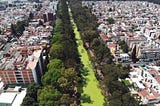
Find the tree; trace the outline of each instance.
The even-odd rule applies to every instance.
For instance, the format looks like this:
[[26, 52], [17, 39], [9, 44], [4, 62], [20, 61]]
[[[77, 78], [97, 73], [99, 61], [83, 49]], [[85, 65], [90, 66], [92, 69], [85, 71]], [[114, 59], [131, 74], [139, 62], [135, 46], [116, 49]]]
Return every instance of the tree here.
[[50, 60], [49, 64], [47, 66], [48, 70], [56, 69], [60, 69], [64, 67], [64, 66], [63, 62], [59, 59], [53, 59], [51, 60]]
[[63, 76], [61, 76], [58, 80], [57, 82], [59, 87], [58, 89], [62, 92], [65, 93], [67, 93], [69, 85], [68, 86], [69, 82], [68, 84], [68, 79], [67, 79]]
[[107, 19], [105, 20], [109, 23], [107, 24], [114, 24], [115, 22], [115, 20], [111, 17], [110, 17]]
[[61, 93], [52, 87], [50, 86], [45, 86], [44, 88], [38, 91], [38, 98], [39, 106], [59, 106], [60, 102], [59, 104], [59, 101], [61, 97]]
[[128, 46], [125, 41], [119, 41], [118, 44], [122, 47], [120, 48], [124, 51], [122, 52], [128, 53]]
[[16, 26], [13, 24], [11, 24], [11, 31], [13, 35], [16, 35]]
[[50, 59], [54, 59], [55, 58], [60, 59], [64, 59], [63, 52], [63, 48], [61, 44], [52, 44], [52, 46], [51, 46], [49, 54], [50, 54]]
[[139, 103], [134, 99], [135, 98], [131, 96], [130, 93], [127, 93], [122, 96], [123, 106], [139, 106]]
[[59, 69], [54, 68], [49, 70], [48, 69], [48, 73], [47, 71], [44, 76], [42, 78], [42, 83], [44, 86], [49, 85], [56, 86], [57, 84], [57, 82], [61, 75], [61, 73]]
[[28, 20], [24, 20], [22, 21], [17, 21], [17, 23], [15, 24], [11, 24], [11, 28], [12, 34], [18, 37], [20, 37], [23, 33], [24, 29], [25, 31], [25, 26], [28, 26], [28, 22], [29, 24]]
[[[103, 67], [102, 72], [106, 79], [104, 81], [106, 86], [109, 86], [110, 86], [111, 82], [116, 81], [118, 78], [117, 72], [115, 66], [110, 64], [105, 64]], [[109, 88], [110, 87], [108, 87], [108, 88]]]
[[84, 33], [82, 37], [83, 40], [84, 38], [84, 41], [89, 43], [90, 44], [94, 38], [97, 38], [97, 34], [98, 35], [95, 30], [89, 29], [83, 32]]
[[72, 68], [67, 68], [69, 69], [62, 69], [61, 71], [62, 77], [59, 78], [58, 81], [57, 80], [59, 86], [59, 90], [63, 92], [64, 93], [69, 93], [71, 96], [74, 92], [74, 88], [78, 86], [78, 82], [80, 79], [77, 75], [76, 71]]
[[119, 98], [115, 98], [117, 99], [114, 99], [109, 102], [109, 106], [123, 106], [122, 103], [122, 102]]
[[124, 79], [127, 77], [128, 77], [130, 71], [130, 67], [128, 66], [124, 67], [120, 64], [116, 65], [115, 67], [117, 71], [117, 74], [119, 78]]
[[40, 86], [38, 84], [33, 83], [29, 84], [29, 85], [27, 89], [27, 93], [24, 99], [23, 98], [22, 106], [36, 106], [37, 104], [37, 93], [39, 88], [40, 90]]
[[23, 99], [23, 101], [21, 105], [22, 106], [37, 106], [35, 105], [36, 101], [31, 97], [27, 96]]
[[29, 15], [29, 20], [30, 20], [34, 18], [34, 15], [31, 11]]
[[71, 98], [69, 94], [63, 94], [61, 98], [60, 99], [60, 105], [66, 106], [70, 106], [70, 104], [74, 103], [74, 99], [72, 97]]
[[25, 22], [23, 21], [18, 21], [16, 24], [16, 31], [18, 32], [16, 32], [18, 36], [19, 34], [22, 35], [24, 30], [25, 30]]
[[122, 92], [122, 94], [128, 93], [129, 91], [127, 87], [121, 82], [117, 81], [113, 81], [109, 84], [111, 84], [109, 88], [111, 95], [114, 91], [118, 90]]
[[39, 26], [43, 25], [43, 21], [41, 20], [39, 20]]
[[[101, 43], [99, 46], [94, 49], [97, 61], [97, 62], [101, 64], [101, 63], [105, 62], [110, 64], [111, 62], [112, 64], [112, 59], [110, 55], [110, 51], [105, 45]], [[109, 58], [108, 59], [108, 57], [109, 57]]]
[[76, 72], [74, 68], [67, 68], [69, 69], [62, 70], [63, 76], [69, 80], [71, 84], [76, 85], [77, 85], [78, 80], [79, 82], [79, 77], [78, 77]]
[[133, 62], [135, 63], [137, 61], [136, 52], [136, 45], [135, 45], [131, 53], [131, 57]]
[[62, 24], [62, 22], [59, 18], [56, 22], [56, 24], [54, 28], [54, 34], [52, 39], [52, 43], [57, 44], [61, 42], [63, 41], [61, 40], [63, 35], [61, 33], [63, 29]]
[[94, 38], [91, 44], [91, 47], [94, 49], [100, 45], [101, 43], [101, 42], [98, 38]]
[[113, 11], [112, 8], [108, 8], [110, 9], [107, 11], [112, 12]]
[[35, 83], [32, 83], [28, 86], [27, 91], [27, 96], [31, 97], [35, 99], [36, 102], [37, 100], [36, 101], [37, 98], [37, 92], [40, 87], [39, 85]]

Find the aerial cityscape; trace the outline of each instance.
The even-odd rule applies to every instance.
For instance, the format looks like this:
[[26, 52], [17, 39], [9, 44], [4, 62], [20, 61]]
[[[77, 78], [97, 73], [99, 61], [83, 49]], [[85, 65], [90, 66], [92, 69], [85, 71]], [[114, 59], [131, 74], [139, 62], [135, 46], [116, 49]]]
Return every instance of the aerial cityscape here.
[[0, 0], [0, 106], [160, 106], [160, 0], [124, 0], [103, 0], [105, 1], [97, 0], [26, 0]]

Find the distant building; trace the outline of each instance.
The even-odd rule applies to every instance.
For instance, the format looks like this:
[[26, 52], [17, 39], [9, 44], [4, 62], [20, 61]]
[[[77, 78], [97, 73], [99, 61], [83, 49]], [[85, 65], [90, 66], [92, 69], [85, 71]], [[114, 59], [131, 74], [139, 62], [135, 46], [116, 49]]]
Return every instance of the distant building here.
[[44, 22], [53, 21], [55, 18], [54, 14], [50, 12], [48, 13], [43, 14], [43, 18]]
[[122, 53], [121, 52], [120, 57], [121, 62], [129, 61], [130, 60], [130, 56], [126, 53]]
[[48, 21], [53, 21], [54, 20], [53, 13], [48, 13]]
[[119, 62], [127, 62], [131, 61], [130, 56], [126, 53], [115, 53], [115, 55], [114, 56], [116, 61]]
[[47, 22], [47, 15], [45, 14], [43, 14], [43, 18], [44, 22]]

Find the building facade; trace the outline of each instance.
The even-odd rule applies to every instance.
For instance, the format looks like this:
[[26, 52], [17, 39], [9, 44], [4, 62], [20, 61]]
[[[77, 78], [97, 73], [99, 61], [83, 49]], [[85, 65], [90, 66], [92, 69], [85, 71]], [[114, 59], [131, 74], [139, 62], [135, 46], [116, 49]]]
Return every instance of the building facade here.
[[[2, 63], [1, 64], [2, 68], [0, 70], [0, 75], [5, 84], [11, 84], [20, 83], [18, 84], [25, 83], [30, 83], [34, 82], [39, 83], [41, 79], [41, 75], [42, 76], [44, 71], [42, 70], [44, 69], [43, 60], [42, 48], [31, 48], [29, 49], [25, 47], [26, 48], [20, 48], [22, 49], [17, 57], [15, 56], [14, 60], [10, 61], [9, 62], [5, 61]], [[8, 54], [9, 57], [14, 55], [10, 55]], [[12, 52], [14, 52], [13, 50]]]

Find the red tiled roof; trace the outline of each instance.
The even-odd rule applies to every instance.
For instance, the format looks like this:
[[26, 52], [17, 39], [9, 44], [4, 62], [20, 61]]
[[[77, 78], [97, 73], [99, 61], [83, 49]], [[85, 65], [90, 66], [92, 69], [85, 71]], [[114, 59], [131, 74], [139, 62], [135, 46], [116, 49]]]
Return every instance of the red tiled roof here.
[[107, 34], [108, 39], [109, 38], [113, 36], [113, 34]]
[[115, 43], [109, 43], [108, 46], [110, 49], [111, 47], [116, 48], [117, 46], [117, 44]]
[[142, 97], [149, 95], [149, 92], [148, 91], [144, 89], [145, 90], [143, 90], [139, 92], [138, 93], [139, 96], [144, 96]]
[[3, 34], [7, 35], [10, 35], [11, 33], [12, 32], [8, 31]]
[[146, 96], [148, 100], [152, 100], [157, 98], [153, 95], [148, 95]]
[[115, 33], [118, 35], [122, 35], [125, 34], [121, 31]]
[[108, 37], [103, 33], [100, 34], [101, 39], [105, 42], [108, 40]]
[[156, 79], [159, 84], [160, 82], [160, 76], [156, 76], [155, 79]]
[[151, 69], [150, 71], [149, 69], [150, 74], [157, 75], [158, 75], [159, 72], [157, 70]]
[[152, 93], [155, 97], [159, 97], [160, 95], [160, 94], [158, 94], [152, 87], [151, 91]]
[[149, 85], [146, 83], [144, 83], [144, 86], [147, 88], [149, 88]]

